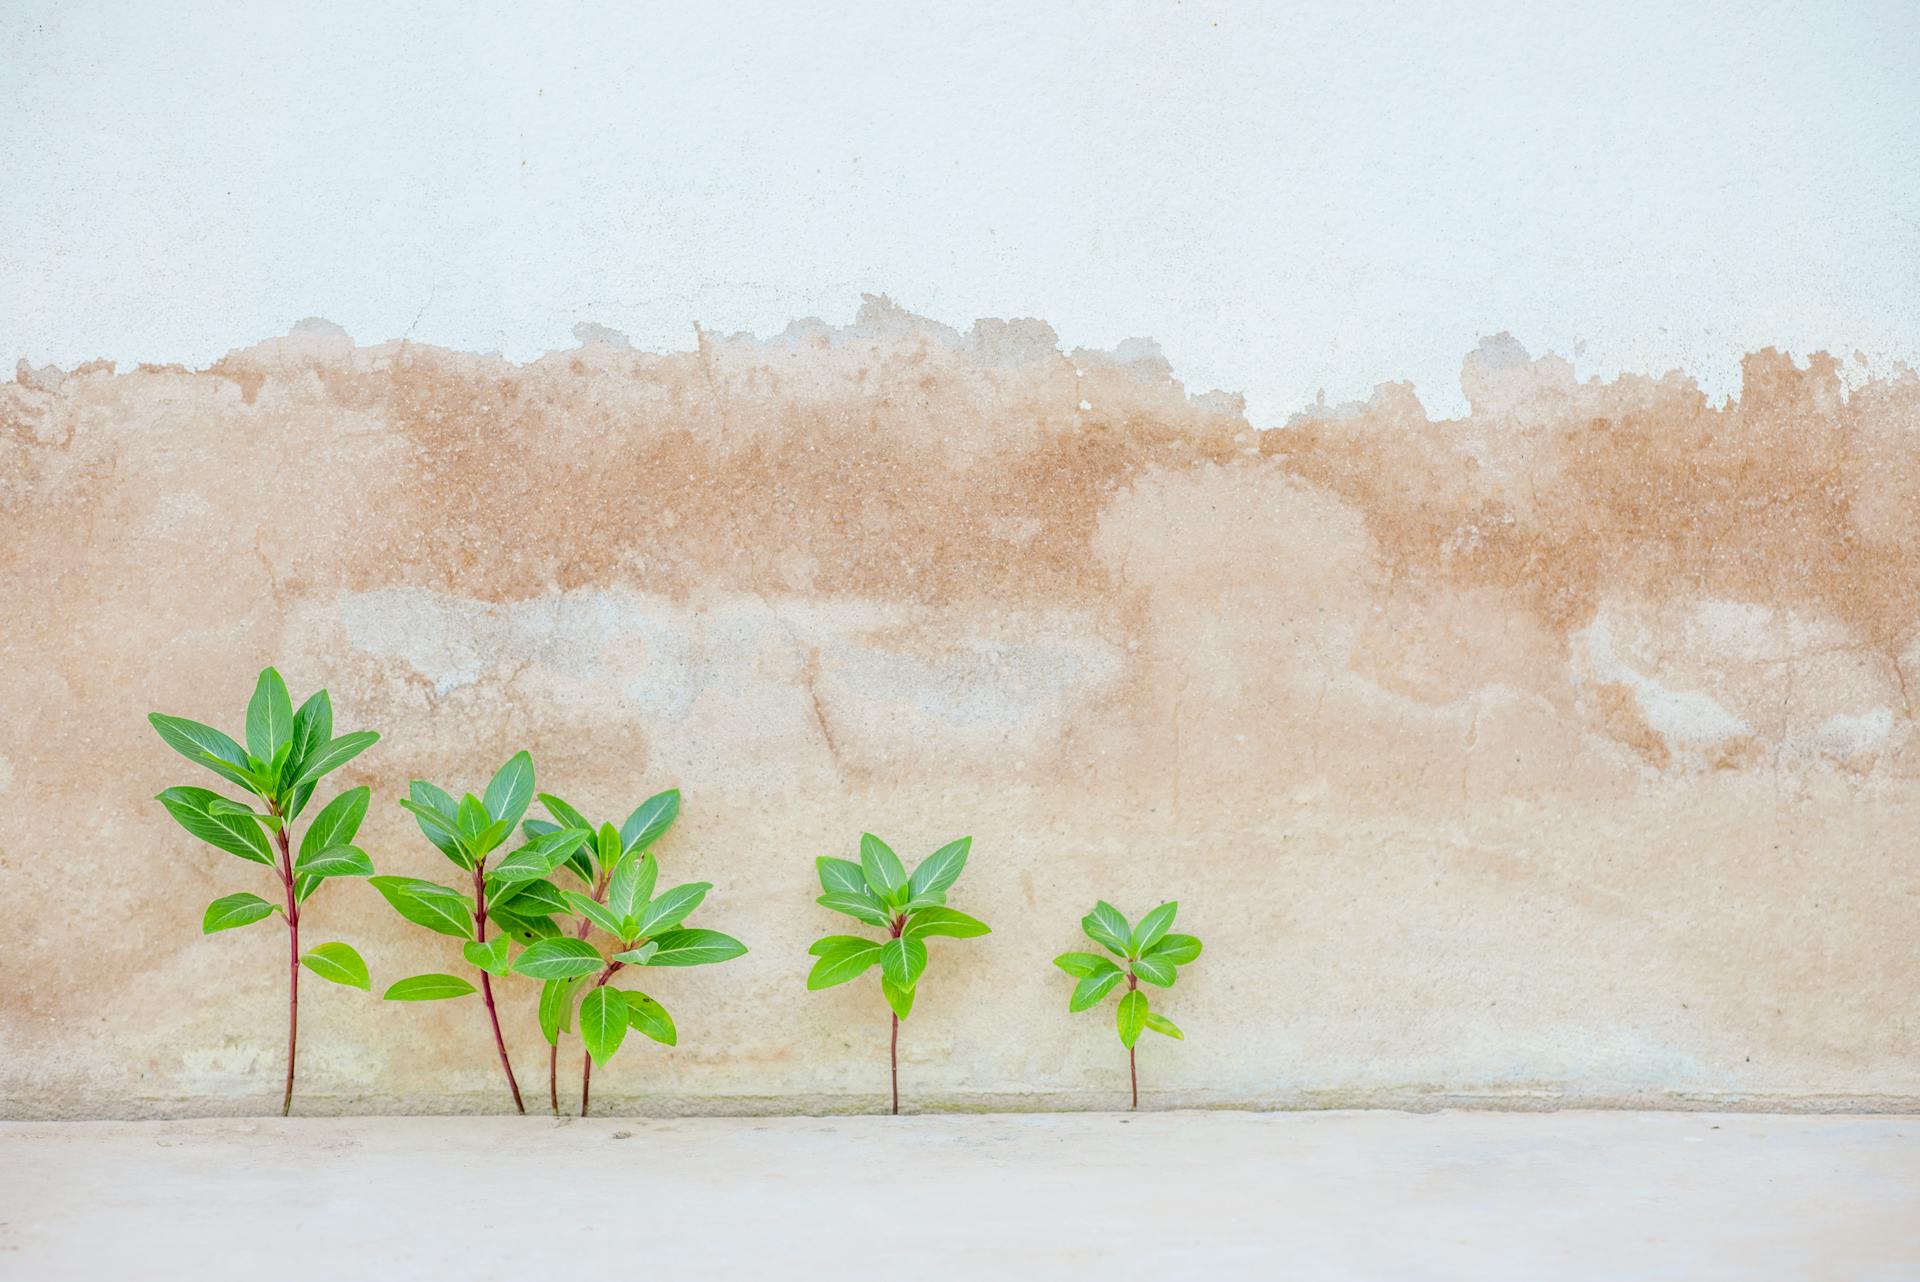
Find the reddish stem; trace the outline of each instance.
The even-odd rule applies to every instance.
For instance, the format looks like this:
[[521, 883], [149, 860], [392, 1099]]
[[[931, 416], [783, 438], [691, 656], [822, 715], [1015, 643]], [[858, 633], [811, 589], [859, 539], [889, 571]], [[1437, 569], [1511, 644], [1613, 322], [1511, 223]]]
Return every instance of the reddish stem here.
[[[609, 882], [608, 872], [602, 868], [595, 884], [590, 887], [591, 896], [597, 904], [604, 902]], [[581, 1115], [586, 1116], [591, 1070], [591, 1057], [586, 1055], [586, 1062], [583, 1067]], [[581, 917], [576, 928], [576, 937], [582, 940], [588, 939], [593, 924], [589, 918]], [[550, 1078], [557, 1075], [558, 1036], [557, 1036], [550, 1053]], [[553, 1110], [558, 1116], [557, 1088]]]
[[[591, 1074], [593, 1063], [591, 1054], [583, 1052], [583, 1068], [581, 1098], [581, 1114], [583, 1118], [588, 1116]], [[624, 965], [618, 961], [608, 963], [593, 987], [597, 989], [605, 985], [614, 973]]]
[[[282, 877], [290, 948], [288, 1040], [286, 1073], [282, 1115], [289, 1116], [294, 1087], [297, 1049], [297, 1009], [300, 965], [299, 960], [299, 906], [295, 888], [287, 824], [283, 818], [275, 834], [280, 854], [279, 870]], [[269, 811], [279, 815], [278, 807], [270, 803]]]
[[[508, 1081], [517, 1111], [524, 1116], [525, 1108], [504, 1040], [490, 982], [490, 974], [481, 969], [481, 989], [491, 1025], [501, 1065]], [[474, 876], [476, 915], [476, 942], [485, 944], [487, 923], [483, 865], [475, 867]]]
[[[1137, 1111], [1138, 1105], [1138, 1085], [1136, 1055], [1137, 1048], [1137, 1044], [1129, 1047], [1129, 1067], [1132, 1093], [1131, 1110]], [[1129, 993], [1137, 988], [1137, 978], [1129, 969], [1128, 978], [1128, 987]]]
[[[892, 1098], [891, 1113], [897, 1117], [899, 1111], [898, 1070], [898, 1058], [897, 1054], [900, 1019], [897, 1013], [892, 1014], [890, 1044], [890, 1067]], [[890, 931], [892, 937], [897, 938], [901, 936], [906, 922], [905, 914], [897, 914], [891, 924]]]

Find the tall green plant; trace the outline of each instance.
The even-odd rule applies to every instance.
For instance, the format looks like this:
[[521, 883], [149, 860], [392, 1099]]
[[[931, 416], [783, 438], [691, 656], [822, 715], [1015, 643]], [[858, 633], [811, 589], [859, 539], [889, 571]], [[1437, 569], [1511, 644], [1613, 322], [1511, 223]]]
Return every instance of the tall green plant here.
[[[457, 804], [448, 792], [426, 781], [411, 781], [409, 798], [401, 801], [430, 842], [469, 877], [470, 888], [458, 889], [428, 880], [390, 875], [372, 877], [371, 883], [402, 918], [438, 933], [462, 940], [464, 958], [478, 969], [483, 999], [500, 1062], [518, 1112], [526, 1112], [500, 1024], [491, 980], [511, 974], [509, 956], [513, 936], [529, 943], [561, 933], [551, 917], [567, 907], [548, 876], [592, 835], [584, 828], [559, 829], [533, 838], [489, 865], [489, 860], [520, 822], [534, 794], [534, 764], [524, 750], [500, 767], [480, 797], [468, 792]], [[457, 998], [477, 991], [469, 981], [449, 973], [428, 973], [397, 981], [384, 995], [388, 1001], [421, 1001]], [[502, 932], [489, 938], [490, 923]]]
[[184, 786], [165, 789], [157, 799], [188, 833], [220, 850], [271, 869], [281, 884], [278, 905], [246, 891], [223, 896], [208, 906], [201, 926], [205, 934], [241, 927], [278, 913], [283, 916], [289, 940], [288, 1027], [283, 1116], [290, 1113], [297, 1059], [299, 974], [302, 964], [326, 980], [365, 990], [371, 986], [366, 965], [354, 949], [342, 942], [325, 942], [302, 954], [300, 946], [301, 905], [330, 877], [370, 875], [374, 870], [365, 852], [351, 844], [367, 810], [370, 793], [364, 785], [341, 794], [314, 815], [295, 854], [291, 841], [292, 823], [302, 814], [319, 781], [376, 742], [379, 734], [367, 730], [334, 737], [329, 695], [319, 690], [295, 710], [281, 675], [271, 666], [260, 672], [246, 715], [244, 747], [220, 730], [183, 718], [151, 713], [148, 719], [165, 743], [184, 756], [264, 802], [264, 813], [203, 788]]
[[899, 1113], [898, 1068], [899, 1025], [913, 1010], [917, 985], [929, 962], [926, 939], [941, 936], [968, 938], [989, 934], [989, 928], [977, 919], [945, 906], [946, 894], [963, 870], [970, 850], [970, 837], [963, 837], [934, 851], [909, 874], [887, 843], [871, 834], [862, 834], [859, 863], [824, 856], [815, 862], [824, 893], [817, 903], [887, 932], [884, 942], [853, 935], [830, 935], [817, 940], [808, 951], [817, 958], [806, 985], [812, 991], [851, 981], [878, 963], [882, 971], [881, 988], [892, 1013], [889, 1043], [892, 1114]]
[[729, 934], [683, 925], [711, 888], [711, 883], [687, 883], [655, 894], [659, 866], [654, 856], [627, 842], [621, 830], [603, 822], [596, 835], [593, 866], [608, 870], [603, 898], [565, 891], [567, 903], [611, 941], [604, 950], [578, 935], [542, 939], [529, 946], [514, 963], [515, 972], [544, 982], [540, 1014], [543, 1032], [553, 1043], [576, 1019], [587, 1054], [582, 1075], [581, 1116], [589, 1115], [592, 1066], [608, 1062], [623, 1044], [629, 1027], [666, 1046], [678, 1042], [672, 1017], [656, 999], [644, 993], [610, 986], [611, 979], [630, 967], [684, 967], [724, 962], [744, 954], [747, 948]]
[[1079, 1012], [1097, 1004], [1124, 979], [1127, 985], [1116, 1010], [1116, 1024], [1120, 1041], [1127, 1050], [1132, 1093], [1131, 1108], [1138, 1109], [1136, 1043], [1145, 1029], [1184, 1041], [1184, 1033], [1168, 1018], [1150, 1009], [1147, 994], [1139, 989], [1139, 981], [1170, 989], [1177, 979], [1177, 967], [1192, 962], [1201, 954], [1202, 944], [1196, 936], [1169, 933], [1177, 911], [1177, 902], [1165, 902], [1144, 916], [1137, 926], [1130, 927], [1125, 917], [1109, 903], [1100, 900], [1082, 922], [1083, 932], [1125, 965], [1094, 953], [1068, 952], [1054, 959], [1054, 964], [1078, 981], [1070, 999], [1069, 1011]]
[[[621, 856], [646, 853], [674, 822], [680, 809], [680, 792], [676, 788], [652, 796], [635, 809], [620, 827]], [[571, 1026], [572, 980], [555, 979], [544, 981], [540, 1008], [542, 1031], [549, 1043], [549, 1084], [551, 1110], [558, 1117], [557, 1071], [560, 1042]], [[562, 865], [591, 900], [604, 905], [614, 865], [600, 859], [598, 840], [586, 842]], [[522, 826], [528, 836], [536, 838], [567, 828], [598, 830], [581, 812], [559, 796], [543, 793], [537, 796], [552, 820], [528, 819]], [[582, 915], [573, 924], [573, 936], [584, 941], [590, 935], [594, 920]], [[582, 1064], [582, 1106], [584, 1110], [589, 1087], [592, 1062], [590, 1055]]]

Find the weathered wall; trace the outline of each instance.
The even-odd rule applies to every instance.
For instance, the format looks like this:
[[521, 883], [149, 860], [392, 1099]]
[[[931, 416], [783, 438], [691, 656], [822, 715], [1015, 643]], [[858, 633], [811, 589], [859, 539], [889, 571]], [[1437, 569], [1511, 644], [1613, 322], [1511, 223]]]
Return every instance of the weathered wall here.
[[[12, 1116], [258, 1111], [277, 1105], [285, 944], [270, 925], [201, 938], [201, 905], [266, 875], [190, 840], [149, 798], [196, 773], [153, 738], [142, 715], [156, 708], [237, 728], [256, 668], [275, 661], [298, 692], [330, 687], [341, 725], [387, 736], [338, 778], [376, 788], [363, 842], [387, 871], [439, 876], [446, 866], [393, 803], [410, 776], [473, 789], [516, 747], [534, 751], [542, 785], [613, 817], [665, 785], [685, 789], [684, 819], [660, 850], [669, 874], [716, 882], [703, 917], [753, 948], [729, 966], [663, 974], [649, 986], [679, 1017], [682, 1045], [628, 1049], [595, 1087], [608, 1108], [721, 1111], [873, 1107], [884, 1084], [886, 1019], [874, 981], [806, 994], [807, 942], [839, 921], [815, 906], [812, 861], [875, 829], [913, 856], [971, 832], [975, 856], [954, 900], [997, 927], [986, 941], [940, 943], [903, 1045], [903, 1091], [920, 1106], [1112, 1105], [1125, 1077], [1109, 1014], [1066, 1015], [1067, 980], [1048, 966], [1096, 895], [1134, 914], [1168, 896], [1209, 948], [1166, 1000], [1190, 1040], [1149, 1045], [1141, 1066], [1151, 1100], [1265, 1105], [1622, 1102], [1818, 1108], [1920, 1105], [1920, 763], [1908, 686], [1920, 657], [1920, 380], [1904, 370], [1844, 394], [1833, 362], [1753, 354], [1739, 401], [1714, 408], [1681, 375], [1593, 384], [1496, 340], [1466, 361], [1469, 420], [1431, 423], [1406, 387], [1257, 433], [1228, 396], [1189, 398], [1150, 345], [1062, 354], [1044, 324], [983, 322], [961, 335], [874, 302], [850, 330], [802, 324], [770, 343], [707, 336], [696, 353], [649, 356], [603, 340], [526, 366], [401, 343], [362, 349], [323, 325], [237, 353], [209, 371], [25, 370], [1, 391], [0, 859], [11, 925], [0, 953], [0, 1110]], [[403, 1006], [311, 981], [303, 989], [303, 1110], [498, 1109], [506, 1103], [477, 1005]], [[340, 882], [313, 901], [308, 934], [356, 942], [383, 981], [458, 964], [454, 943], [406, 928], [366, 886]], [[523, 985], [508, 1026], [523, 1078], [540, 1078], [541, 1048]]]

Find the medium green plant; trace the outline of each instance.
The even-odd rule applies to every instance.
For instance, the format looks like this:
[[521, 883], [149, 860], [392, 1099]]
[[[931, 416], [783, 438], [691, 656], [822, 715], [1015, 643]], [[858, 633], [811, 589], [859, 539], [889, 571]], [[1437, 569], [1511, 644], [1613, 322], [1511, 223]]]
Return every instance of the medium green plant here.
[[[620, 827], [621, 854], [646, 853], [674, 822], [680, 808], [680, 793], [676, 788], [652, 796], [635, 809]], [[571, 980], [545, 980], [541, 1003], [541, 1028], [549, 1044], [549, 1083], [551, 1111], [558, 1117], [557, 1071], [560, 1041], [571, 1025]], [[587, 896], [604, 905], [613, 868], [600, 860], [598, 840], [585, 842], [562, 866], [580, 882]], [[597, 828], [580, 811], [558, 796], [541, 793], [538, 798], [552, 820], [527, 819], [522, 826], [528, 837], [539, 837], [568, 827], [597, 832]], [[584, 941], [591, 934], [593, 919], [581, 915], [573, 925], [573, 936]], [[592, 1062], [590, 1055], [584, 1060], [582, 1074], [582, 1106], [584, 1110], [589, 1087]]]
[[216, 848], [272, 869], [280, 883], [281, 903], [276, 904], [246, 891], [224, 896], [209, 905], [201, 922], [204, 935], [239, 927], [281, 913], [289, 940], [288, 1027], [283, 1116], [290, 1114], [297, 1058], [299, 973], [302, 965], [332, 982], [366, 990], [371, 986], [365, 963], [354, 949], [342, 942], [325, 942], [302, 954], [300, 947], [301, 906], [329, 877], [370, 875], [374, 870], [365, 852], [351, 844], [368, 806], [370, 791], [363, 786], [342, 793], [313, 816], [295, 854], [291, 841], [292, 822], [302, 814], [320, 780], [377, 741], [378, 733], [365, 731], [334, 737], [329, 695], [320, 690], [295, 710], [282, 676], [270, 666], [260, 673], [245, 718], [245, 747], [217, 729], [183, 718], [152, 713], [148, 720], [169, 747], [265, 802], [265, 813], [207, 789], [187, 786], [168, 788], [156, 798], [187, 832]]
[[1138, 925], [1130, 928], [1125, 917], [1108, 902], [1099, 901], [1082, 922], [1083, 933], [1121, 960], [1124, 966], [1095, 953], [1069, 952], [1054, 959], [1054, 964], [1078, 981], [1069, 1002], [1070, 1011], [1079, 1012], [1097, 1004], [1125, 978], [1126, 988], [1116, 1009], [1116, 1024], [1121, 1044], [1127, 1049], [1133, 1108], [1139, 1107], [1136, 1044], [1143, 1031], [1149, 1030], [1183, 1041], [1184, 1034], [1170, 1019], [1150, 1009], [1147, 995], [1139, 989], [1139, 981], [1170, 989], [1177, 979], [1177, 967], [1194, 961], [1202, 951], [1201, 941], [1195, 936], [1169, 933], [1177, 911], [1177, 902], [1165, 902], [1144, 916]]
[[875, 835], [862, 834], [859, 863], [824, 856], [815, 862], [824, 892], [817, 903], [888, 932], [883, 943], [862, 936], [830, 935], [817, 940], [808, 951], [817, 958], [806, 985], [812, 991], [851, 981], [878, 963], [883, 994], [892, 1012], [889, 1042], [892, 1114], [899, 1113], [898, 1068], [899, 1025], [913, 1010], [917, 985], [928, 964], [927, 937], [972, 938], [990, 933], [981, 921], [945, 906], [946, 894], [963, 870], [970, 850], [970, 837], [959, 838], [930, 854], [909, 874], [892, 849]]
[[[526, 1112], [500, 1024], [491, 979], [510, 975], [509, 953], [514, 936], [527, 943], [560, 934], [551, 916], [567, 906], [547, 877], [593, 835], [584, 828], [561, 829], [532, 838], [489, 867], [489, 858], [504, 844], [526, 812], [534, 793], [534, 764], [524, 750], [500, 767], [480, 797], [469, 793], [456, 803], [448, 792], [426, 781], [410, 781], [410, 796], [399, 803], [413, 815], [426, 838], [471, 879], [466, 891], [423, 879], [388, 875], [372, 877], [371, 883], [401, 917], [437, 933], [462, 940], [464, 958], [478, 969], [481, 992], [501, 1065], [518, 1111]], [[402, 978], [383, 995], [390, 1001], [427, 1001], [461, 997], [477, 991], [467, 980], [443, 972]], [[489, 939], [490, 923], [502, 932]]]
[[711, 888], [711, 883], [687, 883], [656, 893], [658, 861], [608, 822], [597, 830], [591, 866], [607, 870], [603, 897], [564, 891], [567, 905], [612, 941], [604, 951], [580, 935], [545, 938], [530, 944], [514, 963], [515, 972], [544, 982], [539, 1015], [543, 1032], [553, 1044], [576, 1020], [587, 1055], [582, 1074], [581, 1116], [589, 1114], [592, 1066], [607, 1063], [622, 1046], [629, 1027], [666, 1046], [678, 1042], [672, 1017], [656, 999], [642, 992], [609, 986], [614, 976], [631, 967], [685, 967], [729, 961], [747, 952], [741, 941], [720, 932], [683, 925]]

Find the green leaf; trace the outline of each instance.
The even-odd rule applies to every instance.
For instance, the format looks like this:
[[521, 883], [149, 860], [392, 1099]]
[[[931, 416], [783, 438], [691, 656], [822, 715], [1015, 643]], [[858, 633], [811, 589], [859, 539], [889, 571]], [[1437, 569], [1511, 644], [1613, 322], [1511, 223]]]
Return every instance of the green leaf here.
[[670, 789], [649, 798], [632, 812], [619, 829], [623, 851], [644, 851], [663, 835], [676, 819], [680, 809], [681, 795], [678, 789]]
[[510, 942], [508, 938], [501, 936], [482, 943], [471, 939], [463, 944], [463, 955], [469, 963], [486, 972], [497, 977], [507, 977], [510, 972], [509, 960]]
[[942, 847], [924, 859], [914, 871], [909, 883], [910, 895], [915, 898], [928, 893], [943, 893], [953, 885], [964, 868], [970, 849], [971, 837], [963, 837]]
[[1069, 1010], [1073, 1012], [1084, 1010], [1098, 1003], [1123, 978], [1124, 972], [1116, 967], [1082, 979], [1076, 986], [1070, 999]]
[[300, 766], [289, 787], [297, 787], [314, 782], [343, 765], [380, 739], [377, 732], [361, 731], [329, 740], [314, 751]]
[[545, 938], [557, 937], [561, 932], [558, 926], [548, 917], [536, 914], [525, 916], [502, 910], [489, 912], [489, 922], [497, 926], [501, 933], [527, 945]]
[[557, 937], [541, 940], [533, 944], [520, 954], [513, 967], [516, 973], [543, 980], [567, 979], [590, 974], [603, 968], [606, 964], [598, 950], [586, 941], [569, 937]]
[[294, 713], [288, 762], [296, 772], [315, 749], [332, 737], [332, 709], [328, 692], [321, 689], [312, 695]]
[[474, 934], [474, 920], [471, 906], [462, 893], [441, 885], [419, 879], [387, 875], [371, 877], [370, 883], [403, 918], [442, 934], [461, 939], [471, 939]]
[[944, 906], [946, 901], [945, 892], [931, 891], [916, 895], [909, 889], [908, 896], [901, 905], [900, 912], [910, 914], [924, 908]]
[[618, 831], [610, 822], [603, 822], [597, 832], [595, 839], [595, 858], [598, 866], [609, 873], [617, 867], [622, 853]]
[[834, 935], [822, 937], [809, 946], [809, 955], [817, 957], [830, 955], [837, 952], [855, 951], [870, 947], [879, 948], [878, 943], [865, 937], [849, 935]]
[[1145, 954], [1166, 935], [1174, 919], [1177, 909], [1177, 901], [1170, 901], [1160, 905], [1145, 915], [1131, 933], [1129, 941], [1131, 953], [1137, 957]]
[[864, 877], [870, 889], [884, 899], [889, 899], [907, 886], [907, 874], [899, 859], [887, 844], [876, 836], [870, 833], [861, 835], [860, 861]]
[[364, 819], [370, 802], [370, 788], [361, 786], [340, 794], [325, 806], [312, 820], [302, 838], [299, 854], [302, 860], [331, 847], [350, 844]]
[[498, 906], [499, 910], [523, 917], [542, 916], [567, 912], [569, 907], [561, 891], [551, 882], [541, 878], [532, 881], [517, 883], [502, 888], [506, 893], [502, 894]]
[[870, 899], [877, 910], [881, 902], [873, 897], [867, 885], [864, 873], [859, 865], [847, 860], [829, 857], [818, 857], [816, 863], [819, 879], [823, 889], [827, 894], [846, 893]]
[[1174, 1022], [1164, 1016], [1154, 1012], [1150, 1012], [1146, 1015], [1145, 1024], [1146, 1028], [1177, 1040], [1184, 1040], [1184, 1034]]
[[658, 943], [650, 941], [635, 948], [625, 950], [614, 954], [613, 959], [631, 965], [646, 965], [659, 950]]
[[591, 835], [586, 829], [565, 829], [533, 838], [504, 857], [487, 875], [490, 883], [503, 884], [536, 880], [547, 876], [580, 846]]
[[242, 892], [222, 897], [209, 904], [204, 914], [202, 928], [204, 935], [247, 925], [262, 919], [275, 911], [274, 905], [254, 894]]
[[334, 983], [370, 992], [370, 977], [366, 964], [356, 951], [345, 943], [331, 942], [321, 944], [300, 956], [301, 963], [320, 977]]
[[914, 1005], [916, 989], [912, 988], [901, 988], [883, 974], [882, 979], [883, 995], [898, 1019], [905, 1021], [909, 1016]]
[[903, 932], [906, 938], [923, 938], [939, 936], [958, 938], [973, 938], [990, 933], [990, 927], [977, 919], [951, 908], [933, 906], [920, 909], [912, 914]]
[[444, 854], [462, 868], [472, 870], [473, 860], [465, 853], [460, 832], [455, 823], [451, 810], [443, 810], [431, 801], [422, 799], [424, 794], [429, 797], [434, 793], [445, 799], [446, 794], [433, 786], [422, 781], [413, 781], [410, 786], [412, 797], [400, 801], [400, 805], [414, 815], [423, 834]]
[[1202, 950], [1201, 941], [1195, 936], [1183, 934], [1168, 934], [1146, 951], [1145, 956], [1165, 961], [1177, 966], [1187, 964], [1198, 958]]
[[[653, 856], [629, 851], [619, 855], [608, 884], [607, 907], [612, 914], [623, 922], [636, 917], [652, 895], [657, 880], [658, 864]], [[634, 932], [635, 937], [650, 932], [639, 930]]]
[[628, 990], [620, 993], [627, 1007], [628, 1020], [631, 1027], [657, 1042], [671, 1046], [677, 1044], [677, 1031], [670, 1015], [660, 1003], [644, 993]]
[[276, 863], [266, 838], [255, 821], [235, 816], [214, 814], [208, 809], [212, 804], [223, 799], [209, 790], [185, 786], [166, 789], [157, 798], [170, 815], [193, 836], [230, 854], [271, 867]]
[[1081, 952], [1069, 952], [1056, 957], [1053, 964], [1072, 976], [1084, 978], [1111, 973], [1117, 975], [1122, 972], [1114, 963], [1096, 954]]
[[281, 748], [291, 743], [293, 709], [287, 688], [279, 673], [272, 666], [262, 670], [247, 710], [246, 723], [247, 748], [252, 755], [264, 762], [272, 761]]
[[538, 793], [538, 800], [557, 823], [549, 826], [553, 828], [581, 828], [593, 832], [597, 826], [591, 823], [572, 805], [556, 795], [545, 793]]
[[148, 719], [165, 743], [186, 758], [252, 791], [259, 791], [250, 775], [246, 751], [229, 736], [209, 726], [187, 719], [152, 712]]
[[745, 954], [748, 949], [737, 939], [717, 931], [704, 929], [677, 929], [667, 931], [653, 938], [659, 949], [647, 964], [654, 967], [683, 967], [723, 962]]
[[534, 790], [534, 766], [529, 753], [523, 750], [515, 755], [499, 769], [486, 788], [483, 803], [486, 810], [496, 821], [505, 821], [509, 832], [520, 823], [532, 799]]
[[1123, 995], [1116, 1009], [1116, 1023], [1120, 1039], [1123, 1045], [1129, 1048], [1133, 1047], [1145, 1027], [1149, 1012], [1147, 994], [1138, 990], [1131, 990]]
[[1133, 961], [1130, 968], [1139, 979], [1163, 988], [1171, 987], [1175, 983], [1176, 971], [1173, 964], [1162, 959], [1142, 957]]
[[890, 939], [883, 945], [880, 961], [884, 975], [897, 986], [903, 988], [913, 988], [927, 965], [928, 956], [925, 944], [917, 939], [902, 936]]
[[550, 1045], [557, 1044], [560, 1034], [571, 1029], [573, 996], [584, 979], [577, 978], [565, 980], [550, 980], [543, 983], [539, 1004], [539, 1021], [543, 1035]]
[[295, 875], [317, 879], [338, 876], [372, 876], [375, 869], [369, 857], [358, 847], [343, 844], [326, 848], [310, 855], [303, 852], [294, 865]]
[[581, 1002], [578, 1015], [581, 1039], [596, 1066], [603, 1065], [619, 1049], [629, 1026], [628, 1006], [617, 990], [611, 990], [604, 986], [597, 986], [590, 991]]
[[632, 937], [655, 937], [679, 924], [698, 907], [712, 886], [709, 882], [683, 884], [669, 889], [647, 903]]
[[623, 923], [603, 905], [584, 895], [569, 891], [562, 893], [567, 903], [575, 913], [586, 918], [605, 932], [616, 936], [620, 935]]
[[295, 879], [296, 903], [304, 903], [323, 882], [323, 878], [302, 876]]
[[890, 925], [890, 919], [883, 909], [874, 904], [870, 895], [856, 895], [846, 892], [834, 892], [819, 897], [816, 902], [820, 905], [876, 926], [884, 927]]
[[[819, 957], [807, 980], [808, 990], [819, 990], [847, 982], [861, 975], [880, 961], [882, 946], [877, 942], [850, 936], [837, 936], [817, 941], [810, 951]], [[822, 946], [836, 941], [847, 941], [843, 946], [822, 951]]]
[[1119, 956], [1126, 957], [1129, 949], [1130, 937], [1128, 925], [1124, 916], [1115, 908], [1104, 901], [1099, 901], [1092, 912], [1082, 919], [1082, 930], [1087, 936]]
[[480, 845], [481, 840], [493, 823], [492, 817], [479, 798], [470, 793], [464, 796], [456, 807], [453, 818], [455, 828], [463, 843], [470, 853], [479, 854], [484, 852]]
[[477, 991], [473, 985], [464, 979], [443, 973], [430, 973], [409, 977], [396, 982], [385, 993], [383, 999], [389, 1001], [430, 1001], [460, 997]]

